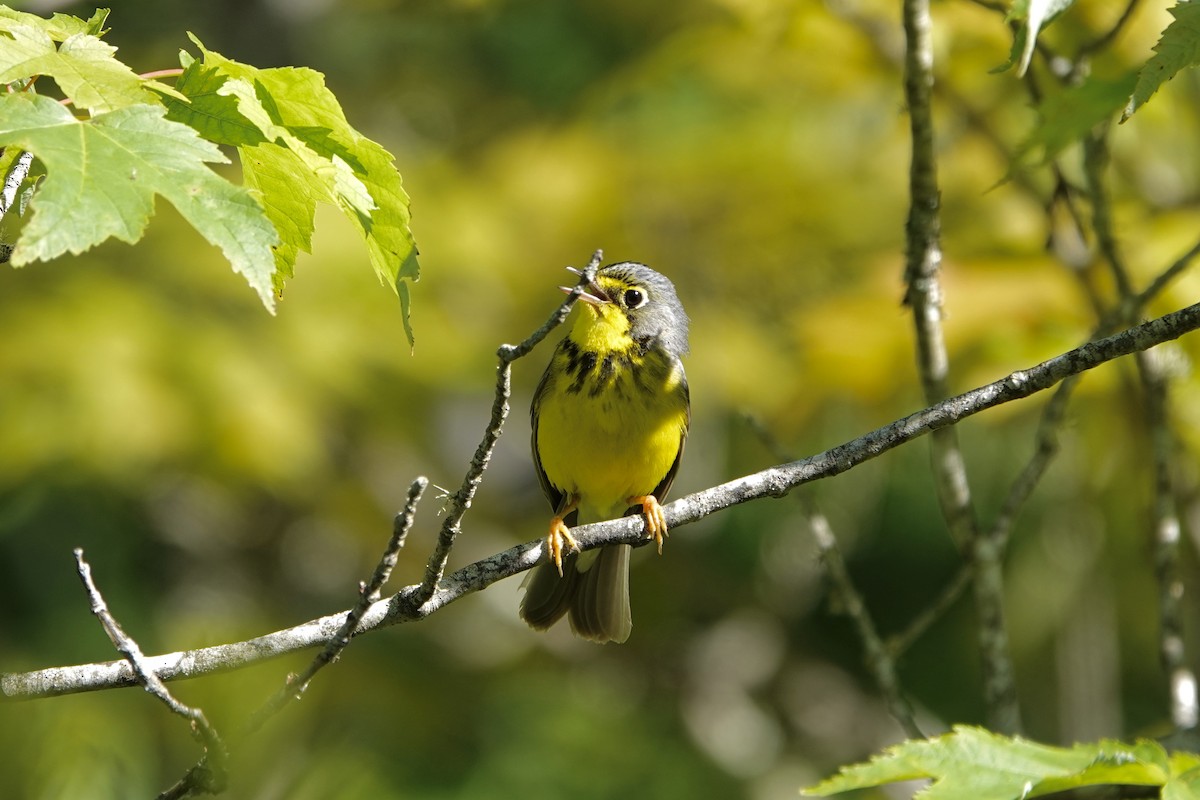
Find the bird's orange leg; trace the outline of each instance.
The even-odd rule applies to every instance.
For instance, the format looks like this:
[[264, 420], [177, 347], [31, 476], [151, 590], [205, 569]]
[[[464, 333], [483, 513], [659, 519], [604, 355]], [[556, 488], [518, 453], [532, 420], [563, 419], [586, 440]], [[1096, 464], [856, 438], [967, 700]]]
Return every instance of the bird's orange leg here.
[[648, 534], [656, 542], [658, 553], [662, 554], [664, 540], [668, 537], [667, 525], [664, 510], [654, 495], [643, 495], [629, 498], [627, 502], [629, 506], [640, 505], [646, 520], [646, 529]]
[[578, 543], [570, 533], [564, 521], [565, 517], [577, 508], [578, 499], [573, 499], [562, 507], [551, 521], [547, 541], [547, 550], [561, 578], [563, 576], [562, 559], [564, 552], [568, 553], [579, 550]]

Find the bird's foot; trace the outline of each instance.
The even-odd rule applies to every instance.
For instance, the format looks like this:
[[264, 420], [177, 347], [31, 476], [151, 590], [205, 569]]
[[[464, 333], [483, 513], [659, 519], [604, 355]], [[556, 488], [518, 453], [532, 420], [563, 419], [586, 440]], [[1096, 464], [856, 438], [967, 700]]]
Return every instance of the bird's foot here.
[[640, 505], [646, 521], [646, 530], [650, 538], [654, 540], [657, 546], [658, 554], [662, 554], [664, 541], [668, 535], [667, 525], [664, 512], [658, 500], [652, 495], [644, 495], [630, 498], [628, 502], [631, 506]]
[[564, 552], [568, 554], [579, 549], [578, 543], [570, 533], [561, 516], [557, 516], [550, 522], [550, 529], [547, 539], [547, 550], [561, 578], [563, 574], [562, 559]]

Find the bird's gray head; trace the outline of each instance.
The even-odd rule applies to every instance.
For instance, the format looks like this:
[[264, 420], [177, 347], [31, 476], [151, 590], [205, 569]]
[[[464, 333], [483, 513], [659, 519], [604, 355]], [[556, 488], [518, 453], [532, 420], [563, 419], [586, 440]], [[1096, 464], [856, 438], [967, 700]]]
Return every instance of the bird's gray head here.
[[676, 357], [688, 353], [688, 318], [669, 279], [644, 264], [633, 262], [619, 262], [599, 268], [593, 283], [580, 298], [590, 302], [611, 303], [619, 308], [629, 320], [629, 335], [637, 344], [647, 348], [657, 346]]

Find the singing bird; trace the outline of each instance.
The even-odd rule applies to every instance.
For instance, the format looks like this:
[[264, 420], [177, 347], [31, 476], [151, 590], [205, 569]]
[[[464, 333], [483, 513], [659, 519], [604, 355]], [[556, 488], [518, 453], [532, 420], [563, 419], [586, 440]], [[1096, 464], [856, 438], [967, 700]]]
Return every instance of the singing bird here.
[[554, 512], [546, 541], [552, 560], [535, 568], [526, 580], [519, 613], [534, 629], [546, 630], [565, 614], [575, 635], [597, 642], [625, 642], [632, 628], [628, 576], [631, 545], [611, 545], [581, 554], [567, 526], [602, 521], [628, 513], [644, 513], [647, 531], [661, 552], [668, 527], [660, 504], [676, 476], [690, 424], [689, 390], [681, 359], [688, 351], [688, 320], [671, 281], [642, 263], [624, 262], [603, 266], [580, 294], [568, 332], [557, 347], [535, 393], [531, 408], [533, 457], [538, 478]]

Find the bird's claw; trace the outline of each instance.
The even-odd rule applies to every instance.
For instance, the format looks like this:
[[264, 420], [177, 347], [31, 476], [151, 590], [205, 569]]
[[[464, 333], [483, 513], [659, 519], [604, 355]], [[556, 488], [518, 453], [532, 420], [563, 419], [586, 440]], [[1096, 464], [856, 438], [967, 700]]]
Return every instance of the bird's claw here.
[[564, 553], [568, 553], [579, 550], [578, 543], [570, 533], [568, 528], [561, 517], [555, 517], [551, 522], [550, 531], [547, 537], [547, 549], [560, 577], [563, 577], [562, 557]]
[[655, 541], [659, 556], [663, 551], [663, 544], [668, 535], [667, 523], [662, 506], [652, 494], [630, 498], [629, 505], [640, 505], [646, 522], [646, 530], [650, 538]]

